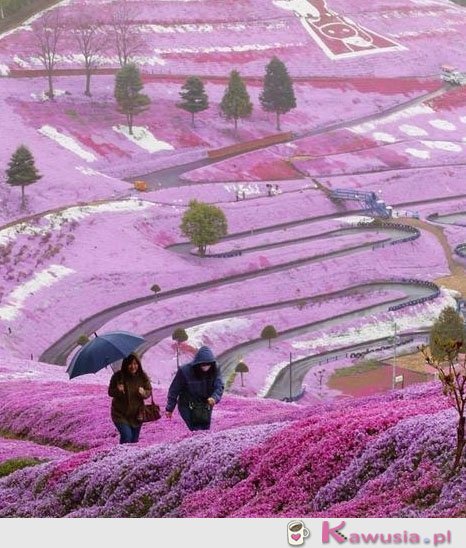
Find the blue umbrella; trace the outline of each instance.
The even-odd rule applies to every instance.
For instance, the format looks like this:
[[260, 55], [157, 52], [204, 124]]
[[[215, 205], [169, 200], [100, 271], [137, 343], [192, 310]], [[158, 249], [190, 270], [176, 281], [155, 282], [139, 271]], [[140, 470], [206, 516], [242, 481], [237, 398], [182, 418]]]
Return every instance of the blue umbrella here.
[[123, 331], [117, 331], [100, 334], [85, 344], [74, 356], [67, 370], [70, 379], [84, 374], [95, 373], [116, 361], [126, 357], [144, 342], [144, 338], [129, 332]]

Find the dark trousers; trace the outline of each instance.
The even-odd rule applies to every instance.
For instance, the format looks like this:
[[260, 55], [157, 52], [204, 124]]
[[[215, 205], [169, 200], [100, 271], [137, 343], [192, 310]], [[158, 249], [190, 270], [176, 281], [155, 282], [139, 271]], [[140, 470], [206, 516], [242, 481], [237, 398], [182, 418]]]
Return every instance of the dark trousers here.
[[137, 443], [139, 439], [140, 429], [141, 431], [141, 426], [135, 427], [122, 423], [114, 423], [120, 435], [120, 444], [129, 443]]

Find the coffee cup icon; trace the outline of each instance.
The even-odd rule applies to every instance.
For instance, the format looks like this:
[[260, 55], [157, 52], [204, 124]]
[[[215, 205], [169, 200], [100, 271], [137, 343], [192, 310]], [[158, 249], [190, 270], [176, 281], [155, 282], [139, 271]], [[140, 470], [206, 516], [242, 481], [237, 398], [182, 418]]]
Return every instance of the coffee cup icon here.
[[288, 523], [287, 531], [288, 541], [289, 545], [296, 546], [304, 544], [304, 539], [310, 535], [310, 531], [306, 528], [303, 522], [299, 520], [294, 520]]

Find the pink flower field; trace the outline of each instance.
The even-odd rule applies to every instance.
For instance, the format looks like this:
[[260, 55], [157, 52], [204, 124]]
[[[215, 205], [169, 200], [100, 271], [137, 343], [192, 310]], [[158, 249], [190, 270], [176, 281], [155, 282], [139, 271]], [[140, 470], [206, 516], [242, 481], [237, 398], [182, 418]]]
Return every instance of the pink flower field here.
[[[466, 244], [466, 72], [463, 43], [466, 30], [466, 8], [447, 0], [245, 0], [234, 2], [211, 0], [63, 0], [0, 33], [0, 97], [2, 140], [0, 160], [0, 516], [10, 518], [272, 518], [388, 518], [465, 518], [466, 455], [455, 475], [450, 475], [456, 440], [457, 412], [430, 369], [416, 363], [418, 377], [427, 372], [430, 380], [390, 389], [373, 381], [366, 366], [386, 377], [396, 349], [396, 373], [403, 374], [444, 308], [458, 308], [466, 298], [466, 260], [457, 250]], [[142, 427], [139, 443], [122, 444], [111, 418], [108, 391], [112, 366], [70, 379], [66, 369], [81, 349], [79, 338], [123, 329], [145, 338], [138, 351], [163, 417]], [[164, 416], [168, 390], [180, 363], [188, 363], [202, 345], [213, 349], [225, 387], [208, 431], [189, 431], [176, 409], [171, 420]], [[129, 9], [127, 28], [138, 48], [129, 57], [136, 65], [151, 106], [134, 117], [133, 136], [115, 100], [115, 75], [120, 67], [111, 25], [112, 9]], [[274, 55], [285, 63], [293, 84], [297, 107], [281, 115], [281, 130], [276, 129], [276, 114], [260, 108], [265, 68]], [[225, 217], [228, 233], [207, 243], [205, 252], [181, 230], [181, 223], [193, 200], [220, 208]], [[83, 56], [75, 39], [79, 16], [85, 13], [98, 23], [105, 45], [97, 55], [90, 96], [86, 96]], [[36, 46], [39, 26], [56, 13], [64, 23], [52, 76], [55, 98], [47, 97], [48, 80]], [[219, 114], [230, 71], [239, 70], [253, 106], [251, 115], [235, 124]], [[179, 108], [181, 86], [191, 74], [203, 78], [210, 108], [196, 114], [194, 127], [189, 113]], [[8, 168], [13, 154], [22, 143], [32, 152], [40, 179], [23, 187], [11, 184]], [[329, 382], [336, 369], [344, 369], [353, 384], [365, 379], [353, 392]], [[454, 84], [442, 80], [442, 64], [458, 68], [465, 80]], [[176, 328], [186, 329], [187, 339], [178, 346], [172, 336]], [[273, 325], [277, 336], [266, 339], [261, 330]], [[247, 364], [246, 373], [235, 370], [240, 362]]]

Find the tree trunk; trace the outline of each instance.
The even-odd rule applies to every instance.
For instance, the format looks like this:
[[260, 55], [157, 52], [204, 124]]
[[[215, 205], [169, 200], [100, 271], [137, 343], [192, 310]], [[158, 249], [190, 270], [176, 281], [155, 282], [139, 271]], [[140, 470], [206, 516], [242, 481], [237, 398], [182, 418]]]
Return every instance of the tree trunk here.
[[271, 338], [268, 339], [269, 347], [270, 349], [271, 347]]
[[281, 130], [280, 123], [280, 114], [277, 110], [276, 115], [276, 127], [279, 132]]
[[204, 245], [199, 245], [198, 249], [199, 251], [199, 255], [202, 257], [204, 257], [206, 252], [206, 246]]
[[130, 113], [128, 114], [127, 115], [127, 119], [129, 131], [130, 136], [131, 135], [133, 135], [133, 117], [131, 113]]
[[54, 94], [53, 85], [52, 72], [53, 72], [50, 68], [48, 71], [48, 83], [49, 89], [48, 91], [49, 99], [54, 100]]
[[90, 88], [91, 74], [91, 70], [92, 69], [88, 68], [86, 70], [86, 88], [84, 93], [85, 95], [90, 97], [91, 95]]
[[192, 127], [195, 128], [195, 123], [194, 112], [190, 113], [192, 114]]
[[177, 365], [177, 369], [179, 369], [179, 343], [177, 343], [176, 346], [176, 357]]
[[22, 195], [21, 204], [21, 208], [24, 209], [25, 209], [25, 198], [24, 185], [21, 185]]
[[0, 3], [0, 18], [3, 19], [4, 19], [4, 15], [3, 4]]
[[237, 124], [238, 120], [235, 116], [234, 121], [234, 126], [235, 136], [237, 133]]
[[465, 418], [463, 415], [459, 420], [457, 428], [457, 444], [456, 448], [455, 459], [452, 471], [453, 475], [456, 473], [460, 465], [461, 459], [465, 445]]
[[241, 386], [244, 387], [243, 378], [243, 372], [240, 372], [241, 380]]

